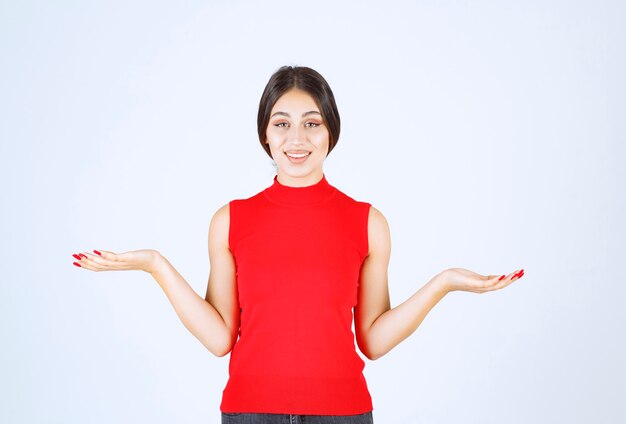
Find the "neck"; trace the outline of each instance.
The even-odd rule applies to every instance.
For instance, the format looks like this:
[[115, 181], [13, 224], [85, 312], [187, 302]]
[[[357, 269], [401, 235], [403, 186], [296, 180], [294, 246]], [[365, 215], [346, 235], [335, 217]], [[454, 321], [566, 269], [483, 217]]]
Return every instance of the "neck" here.
[[323, 173], [318, 181], [308, 185], [296, 186], [285, 185], [278, 181], [278, 174], [274, 178], [273, 184], [264, 191], [265, 197], [275, 203], [292, 206], [311, 206], [323, 203], [329, 200], [337, 191], [334, 187], [330, 185], [326, 179]]
[[291, 176], [279, 171], [276, 176], [277, 180], [280, 184], [284, 186], [295, 187], [304, 187], [311, 186], [320, 182], [324, 174], [322, 169], [318, 170], [304, 176]]

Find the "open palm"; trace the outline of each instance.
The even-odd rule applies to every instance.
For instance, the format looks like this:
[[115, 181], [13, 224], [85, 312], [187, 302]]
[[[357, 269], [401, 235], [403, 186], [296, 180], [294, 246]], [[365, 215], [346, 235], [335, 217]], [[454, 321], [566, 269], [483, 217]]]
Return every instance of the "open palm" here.
[[450, 268], [445, 271], [445, 281], [448, 291], [468, 291], [478, 293], [484, 293], [490, 291], [502, 289], [523, 276], [525, 270], [521, 269], [513, 272], [501, 279], [502, 275], [482, 275], [467, 269], [461, 268]]
[[101, 253], [101, 255], [84, 252], [71, 255], [79, 261], [73, 263], [80, 267], [94, 271], [138, 270], [151, 273], [156, 258], [159, 253], [155, 250], [151, 249], [142, 249], [120, 253], [116, 253], [103, 250], [93, 251]]

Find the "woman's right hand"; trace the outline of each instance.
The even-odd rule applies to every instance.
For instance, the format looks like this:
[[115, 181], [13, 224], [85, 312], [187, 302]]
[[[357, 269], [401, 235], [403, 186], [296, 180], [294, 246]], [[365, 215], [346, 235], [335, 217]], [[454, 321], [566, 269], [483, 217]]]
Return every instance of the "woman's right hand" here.
[[79, 261], [72, 264], [80, 267], [94, 271], [133, 270], [140, 270], [151, 274], [154, 270], [157, 260], [160, 255], [158, 251], [151, 249], [143, 249], [119, 253], [115, 253], [110, 251], [100, 250], [93, 250], [101, 255], [84, 252], [71, 255]]

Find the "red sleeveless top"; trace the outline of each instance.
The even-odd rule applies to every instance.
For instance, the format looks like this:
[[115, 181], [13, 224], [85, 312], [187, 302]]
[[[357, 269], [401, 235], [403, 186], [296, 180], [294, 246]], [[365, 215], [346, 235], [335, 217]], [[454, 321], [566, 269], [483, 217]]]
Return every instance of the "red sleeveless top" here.
[[352, 330], [353, 308], [357, 303], [357, 293], [361, 266], [368, 252], [367, 226], [370, 203], [356, 201], [329, 184], [324, 174], [320, 182], [304, 187], [293, 187], [280, 184], [275, 175], [273, 185], [249, 198], [232, 200], [229, 204], [230, 212], [229, 246], [235, 260], [240, 313], [239, 337], [230, 354], [229, 378], [223, 393], [220, 411], [225, 412], [276, 413], [310, 415], [352, 415], [373, 411], [372, 402], [363, 373], [365, 363], [356, 352], [354, 334]]

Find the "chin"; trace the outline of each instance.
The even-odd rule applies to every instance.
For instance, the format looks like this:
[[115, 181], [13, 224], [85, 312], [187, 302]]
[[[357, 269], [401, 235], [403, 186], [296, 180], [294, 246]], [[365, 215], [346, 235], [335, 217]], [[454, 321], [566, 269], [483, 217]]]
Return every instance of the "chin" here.
[[292, 177], [303, 177], [308, 175], [311, 174], [312, 170], [310, 169], [302, 169], [296, 170], [285, 168], [282, 170], [285, 175]]
[[318, 165], [312, 164], [306, 164], [300, 165], [289, 163], [287, 163], [282, 169], [287, 173], [294, 176], [299, 175], [307, 175], [314, 172], [318, 169]]

